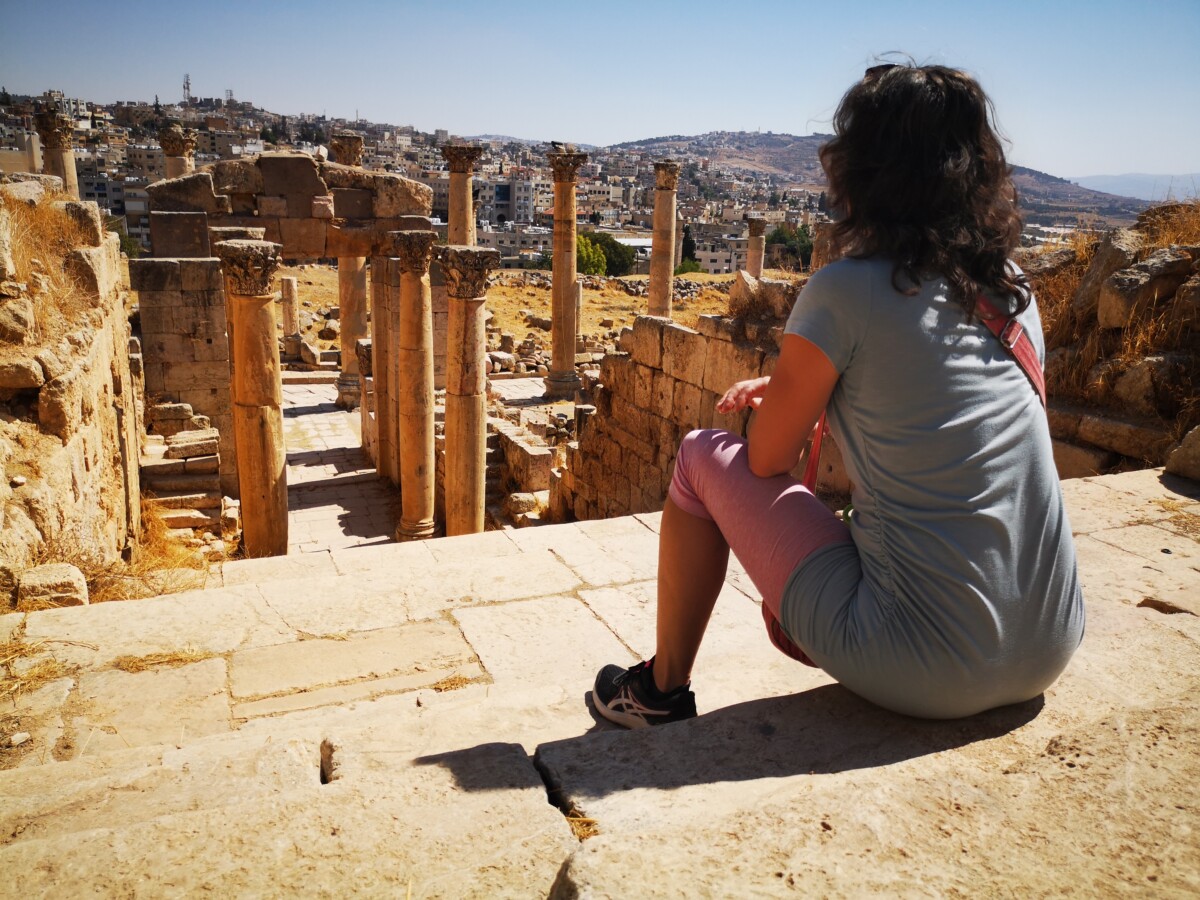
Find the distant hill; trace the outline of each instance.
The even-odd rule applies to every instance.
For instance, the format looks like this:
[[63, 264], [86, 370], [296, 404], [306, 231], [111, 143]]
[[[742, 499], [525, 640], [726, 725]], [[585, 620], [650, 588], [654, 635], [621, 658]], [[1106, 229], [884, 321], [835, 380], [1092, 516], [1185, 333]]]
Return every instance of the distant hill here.
[[[620, 144], [608, 149], [627, 149], [665, 155], [684, 152], [707, 156], [715, 162], [734, 168], [776, 175], [794, 184], [821, 188], [826, 182], [818, 157], [819, 147], [832, 136], [823, 134], [803, 136], [774, 133], [730, 132], [711, 132], [695, 136], [671, 135]], [[1014, 178], [1027, 221], [1039, 224], [1068, 224], [1084, 222], [1114, 225], [1131, 223], [1148, 204], [1144, 199], [1107, 193], [1032, 169], [1014, 166]]]
[[1168, 199], [1181, 200], [1200, 196], [1200, 173], [1154, 175], [1142, 173], [1129, 173], [1118, 175], [1098, 175], [1069, 178], [1074, 182], [1089, 189], [1151, 201], [1161, 202]]

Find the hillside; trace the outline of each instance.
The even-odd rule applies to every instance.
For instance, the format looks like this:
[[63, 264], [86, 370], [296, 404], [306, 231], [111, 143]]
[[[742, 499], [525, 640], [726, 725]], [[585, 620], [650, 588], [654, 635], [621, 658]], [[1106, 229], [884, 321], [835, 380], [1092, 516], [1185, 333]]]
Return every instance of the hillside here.
[[[625, 149], [665, 155], [690, 154], [710, 157], [715, 163], [735, 169], [776, 176], [788, 184], [823, 187], [825, 179], [818, 157], [819, 147], [831, 137], [824, 134], [801, 136], [773, 133], [712, 132], [695, 136], [673, 135], [617, 145], [611, 149]], [[1113, 225], [1131, 225], [1139, 212], [1148, 206], [1147, 201], [1095, 191], [1045, 173], [1019, 166], [1014, 168], [1014, 175], [1027, 221], [1039, 224], [1074, 224], [1079, 222]]]

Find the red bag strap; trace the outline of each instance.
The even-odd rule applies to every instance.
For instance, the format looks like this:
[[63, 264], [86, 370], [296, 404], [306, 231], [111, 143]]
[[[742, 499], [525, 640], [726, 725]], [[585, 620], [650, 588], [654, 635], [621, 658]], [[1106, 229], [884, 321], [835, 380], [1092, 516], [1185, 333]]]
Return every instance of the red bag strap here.
[[817, 479], [819, 467], [819, 461], [822, 443], [826, 428], [826, 415], [823, 411], [818, 421], [812, 440], [812, 444], [806, 464], [801, 484], [812, 493], [815, 493]]
[[999, 311], [989, 299], [982, 294], [977, 297], [976, 307], [982, 314], [982, 320], [985, 325], [997, 338], [1018, 364], [1033, 386], [1044, 408], [1046, 407], [1046, 395], [1043, 371], [1034, 346], [1025, 329], [1015, 316], [1009, 316]]

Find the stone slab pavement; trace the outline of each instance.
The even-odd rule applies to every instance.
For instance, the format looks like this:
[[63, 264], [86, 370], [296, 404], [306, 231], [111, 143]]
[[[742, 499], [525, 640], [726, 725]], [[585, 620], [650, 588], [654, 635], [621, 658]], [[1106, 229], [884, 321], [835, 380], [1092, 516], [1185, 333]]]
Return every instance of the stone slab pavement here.
[[360, 415], [336, 407], [336, 385], [327, 383], [303, 384], [283, 384], [284, 433], [287, 450], [289, 533], [289, 554], [304, 554], [393, 541], [399, 498], [398, 491], [385, 480], [380, 478], [361, 450]]
[[212, 589], [146, 600], [0, 616], [0, 635], [28, 649], [15, 665], [48, 667], [46, 679], [2, 712], [0, 741], [17, 729], [31, 738], [0, 752], [0, 896], [169, 894], [342, 895], [569, 897], [1196, 895], [1200, 888], [1200, 486], [1149, 471], [1064, 482], [1088, 607], [1086, 639], [1064, 676], [1038, 700], [959, 721], [925, 722], [886, 713], [773, 650], [762, 633], [757, 594], [738, 566], [732, 568], [694, 674], [700, 718], [643, 732], [622, 732], [595, 716], [586, 699], [596, 669], [608, 662], [630, 663], [651, 649], [657, 514], [401, 544], [351, 546], [224, 564]]

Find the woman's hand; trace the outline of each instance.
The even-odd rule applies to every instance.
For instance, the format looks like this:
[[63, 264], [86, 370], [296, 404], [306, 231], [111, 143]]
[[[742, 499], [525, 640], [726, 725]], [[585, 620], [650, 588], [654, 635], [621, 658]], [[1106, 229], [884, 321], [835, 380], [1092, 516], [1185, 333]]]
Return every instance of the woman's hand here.
[[726, 414], [736, 413], [746, 408], [757, 409], [761, 403], [770, 380], [769, 375], [757, 378], [741, 381], [736, 383], [728, 389], [716, 403], [716, 409], [719, 413]]

